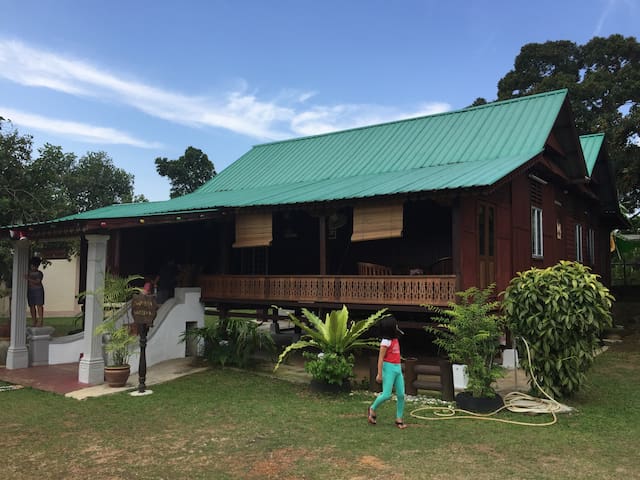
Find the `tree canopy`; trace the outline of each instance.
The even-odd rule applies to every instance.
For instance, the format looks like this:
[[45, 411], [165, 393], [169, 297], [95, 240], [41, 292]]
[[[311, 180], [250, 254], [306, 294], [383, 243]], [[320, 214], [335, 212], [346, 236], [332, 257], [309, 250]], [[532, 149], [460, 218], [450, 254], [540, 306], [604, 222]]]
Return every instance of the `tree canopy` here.
[[622, 204], [630, 213], [640, 209], [640, 47], [635, 37], [624, 37], [618, 34], [607, 37], [595, 37], [582, 46], [570, 41], [550, 41], [543, 43], [532, 43], [524, 45], [515, 60], [514, 69], [507, 73], [498, 83], [498, 99], [502, 100], [567, 87], [579, 135], [605, 132], [606, 146], [614, 167], [617, 185]]
[[171, 184], [170, 197], [173, 198], [187, 194], [192, 192], [212, 178], [216, 173], [213, 163], [209, 159], [207, 155], [199, 149], [189, 146], [185, 151], [184, 155], [174, 160], [170, 160], [165, 157], [159, 157], [155, 159], [155, 163], [158, 174], [169, 179]]
[[[38, 150], [38, 156], [33, 158], [33, 138], [29, 135], [22, 135], [7, 121], [0, 117], [0, 225], [5, 226], [43, 221], [112, 204], [133, 201], [133, 176], [122, 169], [115, 167], [112, 159], [104, 152], [88, 152], [79, 158], [73, 153], [65, 153], [60, 146], [46, 144]], [[6, 279], [11, 266], [10, 247], [7, 242], [0, 242], [0, 280]], [[146, 200], [142, 195], [134, 199], [142, 202]]]

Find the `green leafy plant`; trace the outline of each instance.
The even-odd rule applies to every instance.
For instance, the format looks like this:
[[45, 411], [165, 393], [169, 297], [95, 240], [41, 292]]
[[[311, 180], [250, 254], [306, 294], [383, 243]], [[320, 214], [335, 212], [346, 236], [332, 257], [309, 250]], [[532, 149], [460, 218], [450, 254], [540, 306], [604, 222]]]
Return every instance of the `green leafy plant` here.
[[302, 309], [304, 317], [308, 320], [308, 324], [290, 314], [291, 321], [304, 332], [303, 336], [297, 341], [288, 346], [280, 355], [274, 370], [274, 372], [292, 351], [311, 348], [324, 355], [307, 357], [305, 368], [311, 374], [314, 379], [331, 383], [339, 384], [353, 375], [353, 351], [362, 348], [376, 349], [379, 345], [377, 341], [363, 338], [364, 334], [380, 320], [384, 317], [387, 309], [382, 309], [363, 320], [350, 322], [348, 308], [344, 305], [341, 310], [335, 310], [327, 313], [324, 321], [306, 308]]
[[306, 361], [304, 367], [305, 371], [311, 374], [314, 379], [332, 384], [340, 385], [346, 380], [353, 378], [353, 370], [355, 363], [355, 359], [353, 354], [339, 354], [331, 352], [327, 353], [322, 352], [318, 353], [307, 352], [303, 352], [303, 357]]
[[587, 371], [593, 362], [602, 331], [612, 325], [611, 308], [614, 299], [609, 291], [587, 267], [577, 262], [562, 261], [554, 266], [544, 269], [533, 268], [519, 273], [510, 283], [505, 292], [503, 303], [508, 326], [514, 335], [527, 340], [531, 354], [531, 361], [521, 352], [521, 363], [525, 369], [530, 369], [540, 385], [548, 394], [557, 397], [568, 396], [578, 391], [585, 380]]
[[221, 366], [231, 365], [243, 368], [247, 365], [251, 355], [257, 351], [275, 352], [275, 345], [269, 332], [258, 329], [258, 323], [251, 319], [233, 317], [226, 319], [215, 318], [207, 326], [186, 330], [181, 337], [181, 342], [190, 339], [195, 339], [202, 344], [204, 349], [203, 356], [212, 364], [217, 364]]
[[435, 318], [439, 323], [437, 327], [427, 326], [426, 330], [436, 335], [435, 343], [446, 351], [451, 361], [466, 365], [468, 378], [468, 384], [466, 390], [471, 392], [473, 397], [495, 397], [495, 391], [491, 384], [504, 375], [503, 369], [494, 362], [499, 350], [504, 321], [502, 316], [497, 313], [500, 306], [499, 301], [490, 301], [494, 288], [493, 284], [483, 290], [473, 287], [455, 294], [461, 299], [458, 303], [450, 302], [446, 310], [431, 306], [427, 307], [441, 315]]
[[128, 365], [130, 356], [133, 353], [131, 347], [135, 346], [138, 342], [137, 337], [131, 334], [127, 325], [122, 325], [118, 326], [117, 319], [114, 316], [97, 326], [95, 332], [99, 335], [106, 334], [106, 342], [104, 348], [108, 354], [108, 366], [113, 366], [118, 367]]
[[[103, 306], [104, 320], [95, 330], [95, 335], [105, 335], [105, 350], [108, 354], [107, 366], [122, 366], [127, 365], [132, 351], [131, 347], [137, 344], [138, 340], [136, 336], [130, 334], [129, 326], [122, 321], [127, 312], [129, 302], [134, 295], [141, 292], [140, 288], [131, 284], [145, 277], [138, 275], [133, 275], [122, 277], [107, 272], [105, 276], [105, 285], [94, 292]], [[88, 292], [79, 293], [79, 298], [84, 299]]]

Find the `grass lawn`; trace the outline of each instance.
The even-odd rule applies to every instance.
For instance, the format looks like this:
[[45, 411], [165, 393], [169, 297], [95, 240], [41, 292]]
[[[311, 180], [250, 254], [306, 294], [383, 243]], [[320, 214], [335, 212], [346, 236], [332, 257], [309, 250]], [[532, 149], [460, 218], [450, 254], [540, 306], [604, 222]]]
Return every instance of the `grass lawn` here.
[[[153, 395], [140, 397], [118, 394], [81, 401], [29, 389], [0, 392], [0, 424], [2, 428], [2, 450], [0, 468], [3, 478], [20, 479], [42, 478], [175, 479], [453, 479], [619, 479], [640, 478], [637, 443], [640, 433], [640, 335], [636, 334], [599, 356], [583, 391], [566, 403], [576, 408], [576, 413], [560, 416], [558, 424], [548, 427], [528, 427], [466, 419], [429, 421], [411, 418], [408, 413], [420, 405], [408, 402], [406, 419], [410, 426], [402, 432], [393, 426], [394, 404], [388, 401], [378, 412], [378, 426], [367, 425], [365, 411], [373, 396], [365, 392], [332, 397], [312, 393], [308, 388], [251, 372], [216, 368], [153, 387]], [[541, 422], [548, 419], [504, 413], [500, 417]]]
[[[55, 328], [53, 335], [55, 337], [66, 336], [68, 332], [82, 327], [82, 323], [81, 319], [76, 320], [76, 317], [44, 317], [44, 326], [51, 326]], [[0, 325], [9, 325], [11, 320], [7, 317], [0, 317]], [[31, 318], [29, 314], [26, 316], [27, 326], [31, 326]]]

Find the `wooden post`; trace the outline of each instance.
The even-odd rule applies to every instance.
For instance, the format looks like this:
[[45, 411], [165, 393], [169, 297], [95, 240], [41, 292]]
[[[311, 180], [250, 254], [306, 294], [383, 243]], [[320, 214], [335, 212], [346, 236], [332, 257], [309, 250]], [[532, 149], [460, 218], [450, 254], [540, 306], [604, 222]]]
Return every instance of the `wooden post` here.
[[414, 383], [417, 378], [417, 374], [415, 370], [415, 367], [417, 363], [417, 358], [413, 357], [408, 357], [405, 362], [404, 376], [405, 384], [405, 390], [406, 394], [411, 395], [417, 395], [417, 389], [414, 384]]
[[323, 214], [319, 218], [319, 275], [327, 275], [326, 243], [327, 239], [326, 224], [326, 218]]
[[453, 378], [452, 363], [445, 359], [439, 360], [440, 370], [441, 391], [442, 395], [442, 400], [449, 401], [454, 401], [454, 385]]
[[373, 392], [381, 392], [381, 385], [376, 382], [378, 355], [371, 355], [369, 358], [369, 390]]

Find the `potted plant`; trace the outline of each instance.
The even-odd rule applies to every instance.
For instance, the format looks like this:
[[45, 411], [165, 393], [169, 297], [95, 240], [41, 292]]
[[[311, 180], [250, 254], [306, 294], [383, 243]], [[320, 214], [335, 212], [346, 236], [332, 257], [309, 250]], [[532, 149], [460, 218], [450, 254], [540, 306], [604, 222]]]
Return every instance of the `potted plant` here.
[[503, 369], [495, 361], [499, 351], [504, 322], [503, 317], [497, 313], [500, 305], [498, 301], [490, 301], [494, 288], [493, 284], [483, 290], [473, 287], [463, 292], [457, 292], [459, 303], [450, 302], [448, 310], [429, 307], [441, 315], [435, 319], [439, 322], [436, 327], [428, 326], [426, 330], [436, 335], [434, 343], [444, 349], [452, 362], [466, 365], [468, 382], [465, 390], [455, 396], [459, 407], [471, 411], [492, 411], [502, 406], [502, 400], [493, 387], [493, 382], [504, 375]]
[[302, 352], [305, 359], [305, 370], [312, 375], [312, 387], [322, 390], [336, 391], [350, 389], [350, 380], [353, 376], [354, 358], [353, 352], [357, 349], [364, 348], [376, 349], [379, 345], [376, 340], [362, 338], [365, 333], [381, 319], [385, 316], [386, 309], [382, 309], [363, 320], [349, 322], [349, 313], [347, 307], [343, 306], [342, 310], [335, 310], [327, 313], [324, 321], [306, 308], [301, 309], [308, 323], [301, 320], [292, 314], [289, 315], [293, 323], [303, 331], [302, 338], [288, 346], [280, 355], [274, 370], [275, 372], [292, 351], [299, 350], [313, 350]]
[[118, 318], [113, 316], [99, 325], [96, 329], [96, 334], [104, 335], [105, 341], [104, 348], [107, 355], [107, 363], [105, 367], [105, 381], [112, 387], [121, 387], [125, 385], [130, 374], [130, 369], [129, 360], [131, 353], [131, 347], [135, 346], [138, 340], [137, 337], [131, 334], [128, 325], [124, 324], [118, 325]]
[[[125, 385], [130, 374], [129, 358], [132, 352], [132, 347], [136, 345], [138, 341], [137, 337], [131, 334], [129, 324], [122, 322], [128, 311], [128, 303], [134, 294], [140, 293], [142, 289], [131, 284], [143, 279], [141, 275], [131, 275], [127, 277], [121, 277], [106, 272], [104, 287], [96, 292], [102, 302], [104, 313], [104, 320], [102, 324], [98, 325], [95, 331], [95, 335], [103, 335], [105, 352], [107, 356], [105, 370], [105, 380], [111, 387], [121, 387]], [[79, 297], [85, 297], [87, 292], [83, 292]]]

